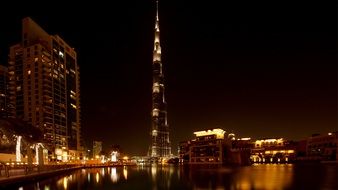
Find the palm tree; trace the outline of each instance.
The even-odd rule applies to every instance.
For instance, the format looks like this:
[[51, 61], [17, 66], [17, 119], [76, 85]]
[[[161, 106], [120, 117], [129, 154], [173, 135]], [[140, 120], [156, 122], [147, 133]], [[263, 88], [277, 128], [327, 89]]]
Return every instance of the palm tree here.
[[[33, 126], [26, 122], [20, 119], [12, 118], [4, 118], [0, 119], [0, 134], [2, 139], [6, 139], [10, 144], [14, 144], [21, 135], [21, 143], [23, 148], [23, 152], [27, 152], [28, 155], [31, 156], [28, 152], [31, 152], [30, 147], [31, 145], [35, 143], [42, 142], [43, 138], [43, 134], [41, 130], [41, 129], [38, 128]], [[29, 158], [29, 162], [30, 160], [32, 158]]]
[[41, 142], [43, 138], [43, 135], [42, 130], [36, 127], [35, 127], [28, 123], [20, 119], [12, 118], [8, 118], [4, 119], [0, 119], [0, 130], [5, 134], [12, 135], [22, 136], [24, 140], [30, 143], [34, 143]]

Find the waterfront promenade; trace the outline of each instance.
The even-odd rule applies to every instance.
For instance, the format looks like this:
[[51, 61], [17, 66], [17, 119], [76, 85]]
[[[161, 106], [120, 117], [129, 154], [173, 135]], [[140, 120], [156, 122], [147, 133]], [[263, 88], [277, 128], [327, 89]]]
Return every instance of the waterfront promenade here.
[[80, 169], [86, 168], [105, 167], [109, 167], [113, 166], [116, 167], [120, 166], [133, 165], [133, 164], [118, 163], [114, 164], [57, 164], [40, 166], [36, 165], [31, 166], [18, 164], [0, 164], [0, 188], [16, 183], [24, 183], [29, 182], [33, 180], [40, 180], [59, 175], [65, 173]]

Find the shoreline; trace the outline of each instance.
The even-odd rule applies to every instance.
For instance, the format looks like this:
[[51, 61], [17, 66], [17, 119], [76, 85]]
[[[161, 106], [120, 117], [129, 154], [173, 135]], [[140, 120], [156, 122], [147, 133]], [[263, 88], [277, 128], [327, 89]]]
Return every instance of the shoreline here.
[[9, 186], [13, 186], [15, 184], [21, 184], [30, 183], [33, 181], [37, 181], [64, 174], [77, 170], [82, 169], [93, 168], [112, 167], [132, 166], [134, 165], [87, 165], [83, 165], [81, 166], [77, 166], [69, 168], [60, 169], [48, 171], [43, 171], [41, 172], [24, 175], [20, 175], [8, 177], [0, 177], [0, 189], [5, 188]]

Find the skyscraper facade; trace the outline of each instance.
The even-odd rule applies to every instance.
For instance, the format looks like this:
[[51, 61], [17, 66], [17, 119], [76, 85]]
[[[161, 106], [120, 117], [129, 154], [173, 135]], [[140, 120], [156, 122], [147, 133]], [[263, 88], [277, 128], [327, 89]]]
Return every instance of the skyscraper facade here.
[[158, 7], [158, 0], [156, 3], [157, 8], [156, 11], [155, 30], [155, 34], [153, 56], [153, 62], [152, 66], [153, 74], [152, 99], [152, 111], [151, 115], [152, 119], [151, 138], [150, 157], [169, 157], [171, 154], [171, 144], [169, 138], [169, 128], [167, 120], [167, 104], [165, 100], [165, 94], [164, 77], [163, 73], [161, 57], [160, 34], [159, 22]]
[[77, 62], [77, 55], [74, 49], [69, 46], [64, 40], [57, 35], [50, 35], [46, 32], [30, 18], [24, 18], [22, 21], [22, 42], [10, 47], [8, 72], [9, 74], [9, 100], [11, 117], [22, 119], [35, 126], [43, 129], [45, 143], [52, 156], [60, 160], [70, 159], [70, 155], [78, 157], [82, 148], [80, 141], [80, 108], [79, 69]]
[[102, 141], [93, 141], [93, 158], [97, 158], [95, 159], [99, 158], [100, 155], [102, 150]]
[[8, 95], [7, 93], [8, 89], [8, 74], [7, 67], [2, 65], [0, 65], [0, 118], [6, 118], [8, 115], [7, 99]]

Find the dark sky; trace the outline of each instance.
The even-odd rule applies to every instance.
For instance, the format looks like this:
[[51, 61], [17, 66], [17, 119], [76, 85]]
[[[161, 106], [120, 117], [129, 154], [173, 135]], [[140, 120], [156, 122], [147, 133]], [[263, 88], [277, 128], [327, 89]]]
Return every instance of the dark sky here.
[[[294, 1], [216, 1], [180, 1], [160, 1], [160, 22], [162, 55], [166, 84], [166, 99], [168, 103], [168, 114], [173, 152], [176, 153], [178, 142], [192, 138], [194, 131], [219, 127], [235, 133], [241, 137], [263, 138], [268, 137], [284, 137], [288, 139], [300, 139], [315, 133], [326, 133], [337, 129], [337, 22], [336, 5]], [[69, 4], [70, 1], [51, 1], [45, 9], [39, 8], [34, 4], [26, 5], [1, 5], [0, 54], [1, 62], [6, 63], [8, 46], [20, 40], [21, 19], [26, 16], [30, 16], [50, 34], [58, 34], [77, 50], [81, 77], [82, 134], [88, 146], [93, 139], [102, 140], [106, 148], [112, 144], [119, 144], [126, 153], [145, 155], [148, 148], [150, 125], [152, 73], [151, 68], [154, 31], [155, 5], [153, 1], [111, 1], [111, 3], [95, 1], [80, 4]], [[11, 13], [4, 13], [5, 9]]]

